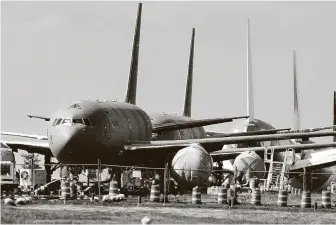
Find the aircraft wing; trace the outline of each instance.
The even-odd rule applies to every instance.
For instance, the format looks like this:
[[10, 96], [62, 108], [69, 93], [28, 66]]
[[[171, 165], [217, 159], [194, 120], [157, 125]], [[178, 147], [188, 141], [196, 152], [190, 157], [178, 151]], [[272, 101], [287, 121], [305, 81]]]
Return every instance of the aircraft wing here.
[[280, 133], [278, 134], [289, 133], [297, 133], [310, 132], [314, 132], [331, 129], [336, 128], [336, 125], [332, 126], [315, 128], [312, 128], [300, 130], [291, 130], [291, 128], [272, 129], [266, 130], [254, 131], [244, 132], [228, 133], [214, 132], [210, 131], [206, 131], [207, 138], [208, 137], [226, 137], [241, 136], [260, 135], [273, 134]]
[[53, 156], [51, 151], [49, 147], [49, 143], [45, 140], [34, 141], [28, 140], [15, 140], [5, 141], [1, 140], [1, 142], [8, 146], [15, 152], [19, 151], [18, 150], [18, 149], [27, 151], [29, 153], [35, 153], [50, 156], [52, 157]]
[[333, 145], [332, 148], [329, 148], [318, 151], [313, 152], [309, 153], [312, 155], [309, 158], [295, 161], [294, 164], [289, 167], [289, 170], [292, 171], [298, 170], [300, 169], [307, 168], [310, 170], [315, 170], [331, 166], [336, 165], [336, 149]]
[[248, 116], [244, 116], [240, 117], [235, 117], [223, 118], [203, 119], [199, 120], [183, 121], [167, 123], [157, 125], [153, 125], [153, 132], [155, 133], [162, 132], [166, 132], [183, 129], [198, 127], [216, 124], [228, 122], [232, 122], [235, 119], [239, 119], [248, 118]]
[[276, 134], [277, 132], [284, 131], [288, 131], [292, 128], [284, 128], [280, 129], [271, 129], [267, 130], [253, 131], [245, 132], [227, 133], [222, 133], [218, 132], [206, 131], [206, 135], [209, 137], [227, 137], [244, 136], [262, 135], [271, 134]]
[[20, 137], [24, 137], [31, 138], [39, 140], [48, 140], [48, 137], [46, 136], [37, 135], [25, 134], [20, 133], [4, 132], [0, 132], [1, 135], [16, 136]]
[[[246, 151], [253, 151], [257, 152], [260, 151], [264, 151], [268, 148], [269, 149], [274, 149], [274, 151], [284, 151], [287, 149], [292, 149], [296, 151], [294, 152], [299, 152], [302, 150], [313, 149], [334, 148], [336, 147], [336, 142], [331, 142], [333, 143], [321, 144], [315, 144], [317, 143], [311, 144], [301, 144], [287, 145], [260, 147], [239, 148], [232, 148], [211, 152], [210, 155], [214, 158], [218, 158], [222, 160], [232, 159], [233, 156], [236, 156]], [[334, 153], [335, 158], [336, 157], [336, 153]]]
[[306, 139], [312, 137], [336, 136], [336, 131], [332, 131], [328, 132], [323, 132], [301, 133], [275, 134], [267, 135], [250, 136], [234, 137], [211, 138], [199, 139], [177, 140], [156, 141], [152, 141], [148, 143], [131, 143], [124, 146], [125, 151], [144, 151], [157, 150], [170, 152], [173, 151], [177, 151], [182, 148], [189, 146], [193, 144], [200, 144], [209, 152], [217, 151], [218, 149], [222, 149], [223, 145], [230, 144], [257, 142], [277, 140], [296, 139]]

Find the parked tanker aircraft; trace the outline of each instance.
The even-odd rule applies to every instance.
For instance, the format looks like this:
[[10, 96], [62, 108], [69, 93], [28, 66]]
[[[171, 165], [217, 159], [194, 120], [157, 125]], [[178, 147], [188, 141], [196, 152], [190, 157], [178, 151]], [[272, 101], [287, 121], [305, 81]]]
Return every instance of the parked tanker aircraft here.
[[[330, 167], [328, 166], [336, 164], [334, 145], [326, 145], [322, 144], [319, 146], [327, 148], [322, 150], [316, 151], [310, 149], [307, 151], [302, 151], [298, 154], [295, 155], [294, 164], [288, 169], [291, 171], [296, 171], [305, 168], [315, 172], [324, 173], [315, 177], [312, 186], [312, 190], [320, 190], [325, 188], [329, 185], [331, 181], [335, 180], [335, 174], [336, 170], [334, 166]], [[247, 106], [249, 117], [245, 123], [241, 124], [234, 129], [234, 132], [258, 132], [268, 130], [272, 130], [276, 129], [267, 122], [254, 118], [254, 105], [251, 56], [250, 33], [250, 25], [248, 20], [247, 37], [247, 80], [248, 106]], [[233, 163], [234, 167], [236, 167], [238, 171], [244, 171], [248, 168], [260, 171], [267, 169], [262, 159], [261, 154], [256, 154], [256, 151], [260, 151], [260, 146], [271, 146], [275, 149], [282, 146], [295, 146], [299, 144], [314, 144], [314, 142], [310, 140], [300, 141], [292, 139], [293, 140], [273, 140], [269, 142], [252, 143], [257, 147], [250, 148], [252, 151], [239, 155]], [[299, 111], [298, 102], [296, 67], [296, 56], [294, 51], [293, 53], [293, 67], [294, 87], [294, 132], [300, 131]], [[237, 144], [225, 146], [222, 151], [218, 151], [211, 154], [215, 160], [226, 159], [227, 150], [230, 149], [230, 151], [247, 150], [243, 147], [251, 147], [251, 143], [247, 144]], [[302, 188], [302, 178], [296, 177], [292, 179], [291, 185], [297, 188]], [[276, 152], [273, 160], [283, 162], [287, 155], [283, 152]], [[259, 178], [263, 178], [265, 174], [263, 173], [256, 174]], [[285, 131], [282, 133], [291, 133], [292, 131]], [[333, 127], [321, 128], [324, 129], [329, 129]], [[315, 170], [320, 168], [324, 168], [319, 171]], [[334, 130], [336, 124], [334, 118]], [[244, 172], [239, 175], [241, 178]], [[306, 130], [300, 130], [304, 132]], [[300, 149], [297, 146], [296, 149]], [[319, 128], [314, 130], [319, 130]]]
[[[103, 164], [114, 164], [134, 166], [141, 165], [156, 167], [161, 167], [167, 162], [171, 162], [173, 178], [179, 183], [194, 185], [200, 184], [207, 180], [212, 170], [212, 158], [209, 153], [222, 148], [226, 144], [238, 144], [263, 141], [284, 140], [294, 138], [301, 138], [305, 139], [313, 137], [335, 136], [336, 132], [325, 132], [282, 134], [251, 136], [208, 138], [199, 134], [184, 140], [152, 140], [152, 134], [159, 132], [168, 132], [208, 125], [232, 120], [232, 118], [224, 118], [205, 120], [174, 120], [162, 124], [153, 122], [153, 118], [143, 110], [135, 105], [135, 91], [133, 87], [136, 82], [132, 75], [137, 73], [137, 64], [139, 51], [141, 3], [139, 3], [138, 19], [134, 41], [129, 86], [125, 102], [107, 101], [76, 101], [68, 107], [58, 110], [52, 117], [34, 116], [29, 116], [46, 120], [48, 124], [48, 132], [47, 137], [32, 141], [5, 141], [13, 150], [22, 149], [32, 153], [37, 153], [49, 156], [53, 156], [61, 163], [75, 164], [96, 163], [99, 158]], [[192, 170], [196, 171], [186, 178], [179, 170], [186, 171]], [[322, 146], [317, 145], [300, 145], [300, 149], [309, 148], [318, 148]], [[288, 146], [282, 146], [277, 149], [282, 152]], [[238, 153], [231, 151], [234, 156]], [[175, 165], [179, 165], [178, 169]]]

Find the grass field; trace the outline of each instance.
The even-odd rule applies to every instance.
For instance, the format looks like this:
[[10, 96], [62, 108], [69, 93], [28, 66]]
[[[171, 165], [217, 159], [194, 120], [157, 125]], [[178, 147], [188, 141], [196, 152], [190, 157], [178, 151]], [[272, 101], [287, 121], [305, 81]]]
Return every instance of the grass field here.
[[[121, 224], [135, 223], [139, 224], [141, 220], [144, 216], [149, 216], [154, 224], [188, 223], [192, 224], [199, 223], [228, 223], [233, 224], [248, 223], [265, 224], [274, 223], [319, 224], [336, 223], [336, 209], [322, 209], [319, 207], [314, 213], [314, 209], [300, 209], [300, 196], [289, 196], [288, 201], [289, 207], [281, 208], [276, 206], [277, 194], [267, 193], [262, 195], [262, 206], [252, 206], [250, 203], [250, 195], [240, 195], [239, 200], [241, 204], [229, 209], [227, 205], [218, 205], [216, 196], [202, 195], [203, 204], [199, 205], [190, 205], [190, 196], [182, 196], [175, 199], [171, 199], [164, 207], [162, 203], [152, 203], [148, 202], [148, 198], [144, 198], [140, 206], [137, 207], [137, 198], [129, 198], [122, 202], [106, 203], [98, 202], [92, 203], [87, 200], [79, 200], [69, 201], [65, 204], [60, 200], [36, 200], [32, 204], [15, 207], [1, 204], [1, 223], [72, 223], [123, 223]], [[312, 195], [312, 203], [321, 200], [319, 195]]]

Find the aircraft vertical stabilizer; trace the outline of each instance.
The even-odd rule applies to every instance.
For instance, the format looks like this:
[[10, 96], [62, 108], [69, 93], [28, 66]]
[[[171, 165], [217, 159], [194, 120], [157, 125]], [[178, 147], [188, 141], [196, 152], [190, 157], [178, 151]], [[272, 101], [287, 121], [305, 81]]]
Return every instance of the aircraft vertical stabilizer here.
[[[335, 126], [336, 124], [336, 91], [334, 91], [334, 100], [333, 115], [333, 125]], [[336, 138], [334, 135], [333, 140], [335, 142], [336, 142]], [[335, 128], [334, 126], [334, 131], [336, 131], [336, 126]]]
[[191, 117], [191, 111], [192, 93], [192, 89], [193, 73], [193, 69], [194, 51], [194, 46], [195, 32], [195, 28], [193, 28], [192, 31], [192, 35], [190, 49], [189, 63], [188, 68], [188, 72], [186, 88], [185, 99], [183, 116]]
[[137, 85], [138, 67], [139, 47], [140, 39], [141, 19], [142, 7], [142, 3], [139, 3], [138, 7], [138, 11], [136, 24], [134, 37], [132, 53], [129, 77], [128, 86], [125, 102], [128, 103], [136, 105], [136, 93]]
[[300, 122], [300, 112], [299, 108], [298, 91], [297, 75], [296, 70], [296, 53], [294, 49], [293, 51], [293, 75], [294, 93], [294, 130], [299, 130], [301, 129]]
[[251, 54], [250, 35], [250, 21], [248, 18], [247, 35], [247, 97], [248, 101], [247, 104], [247, 110], [248, 112], [249, 120], [253, 120], [254, 118], [254, 97], [252, 70], [252, 64], [251, 59], [252, 61]]

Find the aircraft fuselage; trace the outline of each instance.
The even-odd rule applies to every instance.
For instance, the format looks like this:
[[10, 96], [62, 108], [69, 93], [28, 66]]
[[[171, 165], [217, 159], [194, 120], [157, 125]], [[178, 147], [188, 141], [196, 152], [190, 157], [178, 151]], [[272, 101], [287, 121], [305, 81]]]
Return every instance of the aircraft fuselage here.
[[168, 132], [164, 132], [153, 135], [152, 130], [152, 124], [160, 124], [169, 122], [191, 120], [191, 118], [187, 117], [165, 114], [156, 113], [149, 115], [137, 106], [126, 103], [106, 101], [81, 101], [71, 105], [69, 108], [57, 111], [52, 117], [48, 129], [48, 138], [50, 147], [53, 154], [59, 162], [76, 164], [85, 163], [97, 163], [98, 158], [103, 163], [124, 164], [145, 163], [150, 161], [148, 154], [132, 154], [132, 156], [124, 158], [120, 153], [127, 142], [150, 142], [152, 139], [157, 140], [176, 140], [202, 138], [206, 136], [203, 127], [199, 127]]
[[[312, 172], [317, 173], [322, 173], [319, 175], [314, 175], [312, 185], [312, 190], [318, 191], [323, 190], [329, 186], [332, 181], [336, 181], [336, 166], [332, 166], [323, 168]], [[263, 130], [276, 129], [271, 125], [259, 119], [255, 119], [249, 122], [249, 126], [247, 126], [246, 122], [242, 124], [237, 125], [236, 129], [234, 129], [234, 132], [238, 132], [257, 131]], [[269, 141], [260, 143], [261, 145], [266, 146], [284, 145], [301, 144], [294, 140], [279, 140], [275, 141]], [[294, 187], [302, 189], [302, 181], [301, 177], [299, 178], [293, 178], [291, 185]], [[284, 161], [286, 154], [285, 152], [279, 152], [274, 154], [274, 161]], [[307, 158], [311, 157], [311, 152], [318, 151], [323, 151], [323, 149], [318, 150], [305, 150], [304, 153], [303, 158]], [[300, 159], [299, 154], [296, 154], [296, 160]], [[310, 140], [309, 139], [308, 143], [316, 143]], [[237, 146], [240, 147], [247, 147], [245, 146]]]

